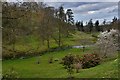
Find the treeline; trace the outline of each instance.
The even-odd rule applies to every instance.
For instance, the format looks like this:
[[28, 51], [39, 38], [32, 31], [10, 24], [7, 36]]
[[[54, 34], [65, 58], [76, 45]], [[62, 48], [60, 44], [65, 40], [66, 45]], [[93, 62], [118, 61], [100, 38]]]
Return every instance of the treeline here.
[[67, 37], [71, 34], [68, 33], [73, 33], [75, 29], [74, 22], [73, 13], [71, 9], [67, 9], [66, 13], [64, 10], [64, 7], [61, 6], [57, 9], [56, 9], [53, 7], [47, 7], [44, 3], [40, 2], [27, 2], [19, 3], [21, 2], [15, 3], [9, 2], [11, 3], [4, 2], [2, 5], [2, 19], [3, 35], [3, 46], [5, 47], [4, 45], [13, 45], [12, 49], [14, 52], [15, 48], [15, 44], [18, 39], [24, 36], [35, 35], [39, 36], [39, 41], [44, 45], [45, 40], [47, 43], [47, 47], [50, 48], [50, 40], [53, 39], [59, 47], [63, 45], [63, 43], [62, 38]]
[[118, 23], [120, 22], [118, 18], [117, 20], [117, 17], [115, 17], [111, 20], [113, 21], [109, 23], [108, 24], [104, 18], [104, 20], [102, 24], [100, 26], [99, 20], [96, 20], [94, 24], [91, 18], [88, 23], [87, 21], [85, 26], [84, 24], [83, 26], [83, 21], [78, 21], [76, 22], [76, 26], [78, 31], [89, 32], [97, 32], [102, 31], [109, 30], [113, 28], [114, 29], [118, 29]]

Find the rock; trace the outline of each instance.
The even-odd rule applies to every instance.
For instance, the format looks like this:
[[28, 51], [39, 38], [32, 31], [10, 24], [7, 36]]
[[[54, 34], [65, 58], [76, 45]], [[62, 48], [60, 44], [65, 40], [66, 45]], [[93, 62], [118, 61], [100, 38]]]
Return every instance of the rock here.
[[113, 60], [116, 61], [117, 61], [117, 59]]
[[20, 57], [20, 59], [25, 59], [25, 57]]

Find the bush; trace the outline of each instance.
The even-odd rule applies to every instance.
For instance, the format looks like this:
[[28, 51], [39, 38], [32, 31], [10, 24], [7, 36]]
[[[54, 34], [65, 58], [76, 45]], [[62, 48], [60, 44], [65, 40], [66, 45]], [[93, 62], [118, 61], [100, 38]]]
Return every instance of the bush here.
[[75, 69], [76, 69], [77, 74], [79, 71], [79, 69], [83, 69], [87, 68], [94, 67], [100, 64], [101, 59], [98, 54], [94, 53], [92, 54], [85, 54], [81, 57], [79, 57], [79, 55], [74, 56], [70, 54], [70, 55], [65, 56], [62, 60], [61, 65], [62, 63], [66, 70], [67, 69], [71, 75], [72, 70]]
[[70, 54], [66, 56], [62, 59], [63, 61], [63, 65], [65, 66], [65, 70], [66, 68], [69, 75], [69, 77], [72, 77], [73, 69], [74, 57], [72, 54]]
[[74, 60], [74, 56], [70, 54], [66, 56], [62, 59], [62, 62], [65, 67], [66, 68], [70, 66], [72, 63], [73, 65]]
[[94, 54], [85, 54], [81, 59], [82, 63], [82, 67], [83, 69], [93, 67], [99, 65], [101, 60], [98, 54], [92, 53]]
[[77, 73], [80, 71], [78, 70], [82, 68], [81, 57], [80, 59], [79, 55], [76, 55], [74, 58], [74, 68], [76, 69], [76, 73]]
[[75, 70], [76, 68], [76, 73], [79, 73], [79, 70], [82, 69], [82, 64], [80, 63], [75, 63], [74, 66]]

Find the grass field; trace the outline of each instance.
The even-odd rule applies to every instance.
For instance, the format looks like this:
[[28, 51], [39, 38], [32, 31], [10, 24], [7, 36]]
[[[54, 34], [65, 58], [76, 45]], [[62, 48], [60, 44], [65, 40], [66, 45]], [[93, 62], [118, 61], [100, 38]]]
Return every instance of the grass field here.
[[[67, 78], [68, 76], [68, 74], [66, 70], [60, 63], [62, 58], [66, 55], [70, 53], [75, 55], [76, 54], [80, 55], [81, 57], [84, 54], [88, 53], [91, 54], [95, 48], [89, 47], [85, 49], [85, 52], [81, 49], [76, 48], [68, 49], [60, 51], [48, 52], [41, 56], [38, 56], [34, 57], [34, 56], [30, 58], [9, 60], [5, 60], [2, 62], [2, 66], [3, 74], [7, 72], [9, 70], [13, 68], [19, 74], [20, 78]], [[118, 59], [116, 58], [108, 60], [107, 60], [103, 62], [99, 65], [98, 66], [86, 69], [81, 69], [79, 73], [76, 73], [74, 70], [73, 76], [76, 78], [117, 78], [118, 76]], [[64, 44], [65, 45], [71, 45], [69, 46], [78, 45], [88, 45], [97, 40], [91, 35], [98, 35], [98, 33], [94, 33], [90, 34], [81, 32], [77, 32], [74, 34], [72, 34], [72, 36], [68, 38], [63, 38]], [[28, 49], [33, 49], [37, 52], [38, 51], [39, 53], [39, 51], [47, 49], [47, 45], [45, 41], [45, 45], [43, 45], [38, 41], [37, 37], [32, 36], [28, 36], [28, 37], [18, 40], [16, 44], [16, 49], [21, 51], [30, 50]], [[51, 47], [55, 47], [59, 45], [55, 44], [54, 40], [50, 40], [50, 45]], [[56, 59], [59, 61], [52, 61], [54, 62], [50, 64], [48, 61], [50, 58], [51, 57], [53, 57], [53, 60], [57, 60]], [[39, 44], [40, 44], [41, 47], [37, 50], [36, 49]], [[37, 64], [37, 61], [40, 61], [40, 64]], [[12, 46], [7, 46], [10, 47]]]
[[[5, 72], [13, 67], [15, 71], [17, 71], [20, 77], [23, 78], [64, 78], [68, 77], [68, 73], [67, 73], [66, 69], [63, 68], [62, 64], [59, 64], [61, 60], [61, 58], [68, 54], [69, 53], [82, 55], [86, 53], [89, 53], [93, 50], [89, 48], [84, 52], [83, 53], [81, 49], [71, 49], [63, 51], [53, 52], [47, 53], [41, 56], [35, 57], [24, 59], [7, 60], [3, 61], [3, 73], [5, 73]], [[104, 62], [97, 66], [92, 68], [86, 69], [81, 69], [79, 73], [75, 73], [75, 70], [73, 76], [77, 78], [112, 78], [110, 77], [114, 78], [118, 77], [117, 72], [118, 74], [118, 68], [117, 64], [118, 60], [117, 59], [114, 59]], [[54, 61], [53, 63], [50, 63], [52, 64], [48, 63], [49, 56], [50, 58], [52, 55], [53, 59], [58, 59], [58, 61]], [[40, 63], [41, 64], [36, 64], [36, 63], [39, 59]]]
[[[44, 41], [44, 46], [41, 40], [40, 38], [39, 40], [39, 37], [35, 35], [28, 35], [30, 36], [25, 36], [17, 39], [15, 45], [15, 50], [21, 51], [25, 51], [32, 50], [34, 52], [38, 52], [43, 51], [49, 49], [47, 47], [47, 43], [48, 42]], [[94, 39], [96, 38], [92, 37], [92, 34], [97, 35], [95, 34], [99, 34], [97, 33], [87, 34], [87, 33], [76, 31], [75, 34], [70, 34], [72, 35], [68, 38], [66, 37], [62, 38], [62, 42], [61, 40], [62, 45], [68, 45], [66, 46], [70, 45], [68, 46], [79, 45], [84, 45], [92, 43], [96, 40]], [[54, 40], [52, 39], [50, 39], [50, 48], [58, 47], [58, 46]], [[3, 45], [8, 47], [6, 48], [12, 49], [12, 46], [14, 45], [4, 45], [4, 44]], [[39, 49], [38, 47], [39, 45]]]

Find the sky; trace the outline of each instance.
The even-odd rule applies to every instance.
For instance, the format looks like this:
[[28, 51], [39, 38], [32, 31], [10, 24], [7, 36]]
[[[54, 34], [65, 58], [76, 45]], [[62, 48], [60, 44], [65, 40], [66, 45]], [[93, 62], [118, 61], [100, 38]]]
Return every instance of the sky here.
[[111, 21], [114, 17], [114, 16], [118, 17], [118, 2], [44, 2], [48, 5], [46, 6], [52, 6], [56, 8], [60, 8], [58, 7], [62, 5], [63, 6], [65, 11], [68, 9], [72, 9], [72, 10], [74, 14], [74, 20], [77, 21], [83, 21], [84, 23], [84, 24], [90, 20], [91, 19], [92, 19], [94, 23], [96, 20], [100, 20], [99, 21], [101, 24], [105, 18], [107, 22]]

